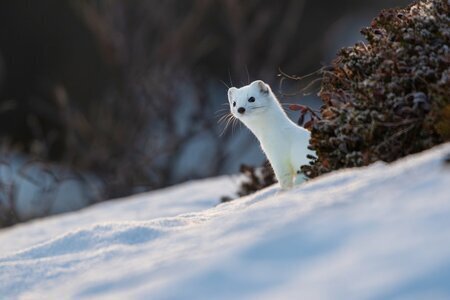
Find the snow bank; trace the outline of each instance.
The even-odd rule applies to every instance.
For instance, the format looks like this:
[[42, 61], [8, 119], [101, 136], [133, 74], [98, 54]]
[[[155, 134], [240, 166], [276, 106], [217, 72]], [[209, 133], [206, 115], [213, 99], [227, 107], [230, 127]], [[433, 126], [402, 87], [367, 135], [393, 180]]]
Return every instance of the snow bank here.
[[216, 206], [218, 199], [233, 190], [235, 184], [225, 177], [190, 183], [126, 200], [102, 204], [79, 212], [22, 225], [0, 232], [0, 298], [13, 299], [225, 299], [236, 298], [271, 299], [432, 298], [450, 298], [450, 182], [450, 165], [444, 165], [444, 156], [450, 153], [450, 143], [390, 165], [379, 163], [366, 168], [340, 171], [311, 181], [292, 191], [282, 193], [274, 186], [247, 197]]
[[77, 174], [64, 167], [48, 164], [43, 164], [38, 161], [34, 161], [30, 158], [20, 154], [12, 152], [5, 153], [0, 151], [0, 183], [4, 185], [0, 192], [0, 205], [11, 208], [10, 194], [14, 194], [14, 210], [17, 214], [20, 220], [25, 220], [38, 217], [67, 212], [80, 209], [87, 206], [99, 197], [98, 194], [101, 188], [101, 184], [94, 176], [86, 174]]

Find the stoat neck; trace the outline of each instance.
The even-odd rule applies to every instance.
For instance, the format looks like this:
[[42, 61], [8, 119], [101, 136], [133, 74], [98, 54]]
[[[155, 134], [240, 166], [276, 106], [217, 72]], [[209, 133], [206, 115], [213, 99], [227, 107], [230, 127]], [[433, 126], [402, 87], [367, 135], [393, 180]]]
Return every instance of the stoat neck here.
[[261, 142], [272, 137], [272, 136], [280, 134], [283, 128], [286, 128], [295, 125], [289, 118], [280, 106], [277, 105], [272, 107], [263, 114], [259, 115], [256, 117], [246, 120], [245, 124], [254, 134]]

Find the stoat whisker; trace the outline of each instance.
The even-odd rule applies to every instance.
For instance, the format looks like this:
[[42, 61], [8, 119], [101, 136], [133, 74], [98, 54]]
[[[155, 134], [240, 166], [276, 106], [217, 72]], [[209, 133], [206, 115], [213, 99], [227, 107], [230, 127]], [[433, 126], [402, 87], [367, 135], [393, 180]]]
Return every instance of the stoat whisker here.
[[234, 118], [232, 122], [232, 134], [234, 134], [234, 131], [237, 123], [239, 122], [237, 118]]
[[226, 116], [224, 120], [226, 120], [226, 122], [225, 126], [220, 135], [221, 137], [225, 133], [227, 128], [228, 128], [229, 124], [235, 120], [235, 118], [231, 113], [227, 115]]
[[223, 80], [219, 80], [220, 82], [224, 84], [224, 86], [228, 88], [229, 90], [230, 86], [226, 84]]
[[231, 87], [232, 86], [234, 86], [231, 76], [230, 68], [228, 68], [228, 73]]
[[229, 111], [229, 109], [227, 108], [223, 108], [218, 110], [215, 112], [215, 115], [217, 115], [225, 111]]
[[247, 65], [245, 65], [245, 67], [247, 75], [247, 85], [250, 84], [250, 76], [249, 71]]
[[229, 113], [225, 115], [220, 119], [220, 123], [225, 123], [225, 130], [226, 128], [233, 118], [234, 116], [230, 113]]
[[224, 114], [223, 116], [219, 118], [218, 123], [221, 123], [222, 122], [232, 115], [232, 114], [228, 112], [229, 113]]

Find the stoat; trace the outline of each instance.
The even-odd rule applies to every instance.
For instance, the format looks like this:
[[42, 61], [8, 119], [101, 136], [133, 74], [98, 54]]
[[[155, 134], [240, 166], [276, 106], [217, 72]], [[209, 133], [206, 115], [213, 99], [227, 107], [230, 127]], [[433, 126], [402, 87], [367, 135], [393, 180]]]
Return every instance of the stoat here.
[[308, 154], [315, 155], [308, 147], [310, 136], [310, 132], [291, 121], [285, 112], [269, 86], [261, 80], [257, 80], [246, 86], [239, 88], [231, 87], [228, 91], [228, 97], [231, 113], [248, 127], [257, 138], [273, 169], [276, 177], [282, 189], [290, 189], [296, 183], [302, 182], [305, 178], [300, 171], [300, 167], [309, 163]]

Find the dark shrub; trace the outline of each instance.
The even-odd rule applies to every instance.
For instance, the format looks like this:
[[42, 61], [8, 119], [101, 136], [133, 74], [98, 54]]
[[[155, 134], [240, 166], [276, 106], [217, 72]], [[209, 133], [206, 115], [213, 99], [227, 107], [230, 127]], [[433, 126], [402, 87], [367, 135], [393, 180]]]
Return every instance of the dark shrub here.
[[311, 177], [341, 168], [367, 165], [378, 160], [390, 162], [410, 154], [418, 152], [450, 139], [450, 50], [449, 46], [450, 32], [449, 5], [447, 1], [437, 0], [418, 1], [403, 9], [386, 9], [372, 22], [371, 26], [361, 31], [368, 43], [359, 43], [352, 47], [342, 49], [330, 68], [323, 73], [322, 89], [319, 94], [324, 103], [321, 110], [322, 118], [313, 125], [312, 130], [311, 146], [317, 153], [319, 158], [313, 166], [304, 166], [303, 170]]
[[[271, 185], [277, 182], [273, 171], [270, 165], [269, 161], [265, 161], [263, 165], [259, 168], [243, 164], [240, 168], [240, 173], [244, 176], [240, 184], [237, 194], [240, 197], [246, 196]], [[227, 197], [223, 197], [221, 202], [227, 202], [233, 199]]]

